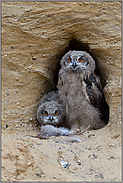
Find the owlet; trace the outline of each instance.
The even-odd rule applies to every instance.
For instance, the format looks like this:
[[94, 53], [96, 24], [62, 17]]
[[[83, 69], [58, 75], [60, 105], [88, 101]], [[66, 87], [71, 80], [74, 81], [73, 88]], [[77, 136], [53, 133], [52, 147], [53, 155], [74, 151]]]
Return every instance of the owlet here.
[[70, 51], [64, 55], [60, 63], [61, 64], [61, 68], [59, 72], [58, 84], [57, 86], [59, 95], [61, 96], [65, 109], [66, 109], [67, 117], [66, 121], [70, 128], [74, 129], [75, 131], [78, 127], [82, 130], [86, 128], [86, 127], [90, 125], [90, 129], [98, 129], [103, 127], [108, 123], [109, 117], [109, 108], [105, 100], [100, 80], [96, 75], [94, 72], [95, 68], [95, 62], [93, 59], [87, 52], [83, 51]]

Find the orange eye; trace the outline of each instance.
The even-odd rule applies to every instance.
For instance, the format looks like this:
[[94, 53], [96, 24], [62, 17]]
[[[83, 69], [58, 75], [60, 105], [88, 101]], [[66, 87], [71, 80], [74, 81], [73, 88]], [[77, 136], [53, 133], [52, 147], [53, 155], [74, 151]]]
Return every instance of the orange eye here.
[[54, 115], [56, 116], [60, 113], [58, 111], [55, 111]]
[[85, 60], [82, 58], [83, 57], [79, 58], [79, 62], [83, 62]]
[[68, 62], [72, 62], [72, 60], [70, 56], [68, 59]]
[[48, 112], [46, 110], [44, 113], [45, 116], [48, 116]]

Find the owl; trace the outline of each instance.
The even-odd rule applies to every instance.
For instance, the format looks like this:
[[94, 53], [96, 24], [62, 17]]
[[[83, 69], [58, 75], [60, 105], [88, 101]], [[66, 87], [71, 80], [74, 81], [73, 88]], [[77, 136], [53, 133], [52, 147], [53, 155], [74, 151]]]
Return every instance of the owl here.
[[63, 56], [61, 62], [60, 61], [61, 67], [59, 71], [58, 82], [57, 86], [59, 95], [61, 96], [66, 111], [67, 117], [66, 121], [68, 126], [75, 131], [78, 127], [81, 131], [84, 129], [88, 126], [90, 125], [90, 129], [98, 129], [103, 127], [108, 123], [109, 117], [109, 108], [105, 100], [104, 96], [103, 91], [99, 77], [94, 73], [95, 69], [95, 62], [94, 60], [87, 52], [83, 51], [77, 51], [73, 50], [75, 51], [70, 51]]
[[39, 106], [37, 112], [37, 119], [41, 126], [42, 125], [48, 125], [59, 126], [57, 127], [64, 125], [65, 127], [65, 112], [62, 100], [61, 100], [59, 95], [57, 91], [54, 91], [50, 92], [48, 94], [44, 95], [40, 101]]

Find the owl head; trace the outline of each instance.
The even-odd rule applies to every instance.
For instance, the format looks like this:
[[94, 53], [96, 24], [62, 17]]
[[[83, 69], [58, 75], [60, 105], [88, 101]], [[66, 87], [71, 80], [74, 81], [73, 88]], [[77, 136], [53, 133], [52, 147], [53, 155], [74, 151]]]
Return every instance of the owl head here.
[[46, 102], [40, 105], [37, 111], [37, 118], [40, 124], [45, 125], [51, 125], [55, 126], [59, 124], [61, 121], [63, 116], [61, 107], [60, 106], [57, 102], [53, 101], [48, 101], [50, 102]]
[[93, 72], [95, 69], [95, 61], [93, 59], [87, 52], [83, 51], [77, 51], [73, 50], [75, 51], [70, 51], [64, 55], [61, 61], [61, 64], [62, 68], [67, 69], [65, 70], [74, 72], [78, 71], [80, 72], [84, 71], [88, 71], [88, 70]]

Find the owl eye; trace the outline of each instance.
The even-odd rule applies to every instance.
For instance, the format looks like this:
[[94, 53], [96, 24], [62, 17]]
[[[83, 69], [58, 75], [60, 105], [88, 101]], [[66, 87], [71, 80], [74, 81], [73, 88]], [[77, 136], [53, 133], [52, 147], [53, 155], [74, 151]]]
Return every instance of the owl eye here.
[[70, 56], [68, 59], [68, 63], [69, 61], [71, 64], [72, 60]]
[[45, 115], [43, 116], [48, 116], [48, 112], [46, 111], [45, 110], [43, 114]]
[[85, 60], [82, 58], [83, 57], [79, 58], [79, 62], [83, 62]]
[[54, 115], [56, 116], [60, 113], [58, 111], [55, 111]]

